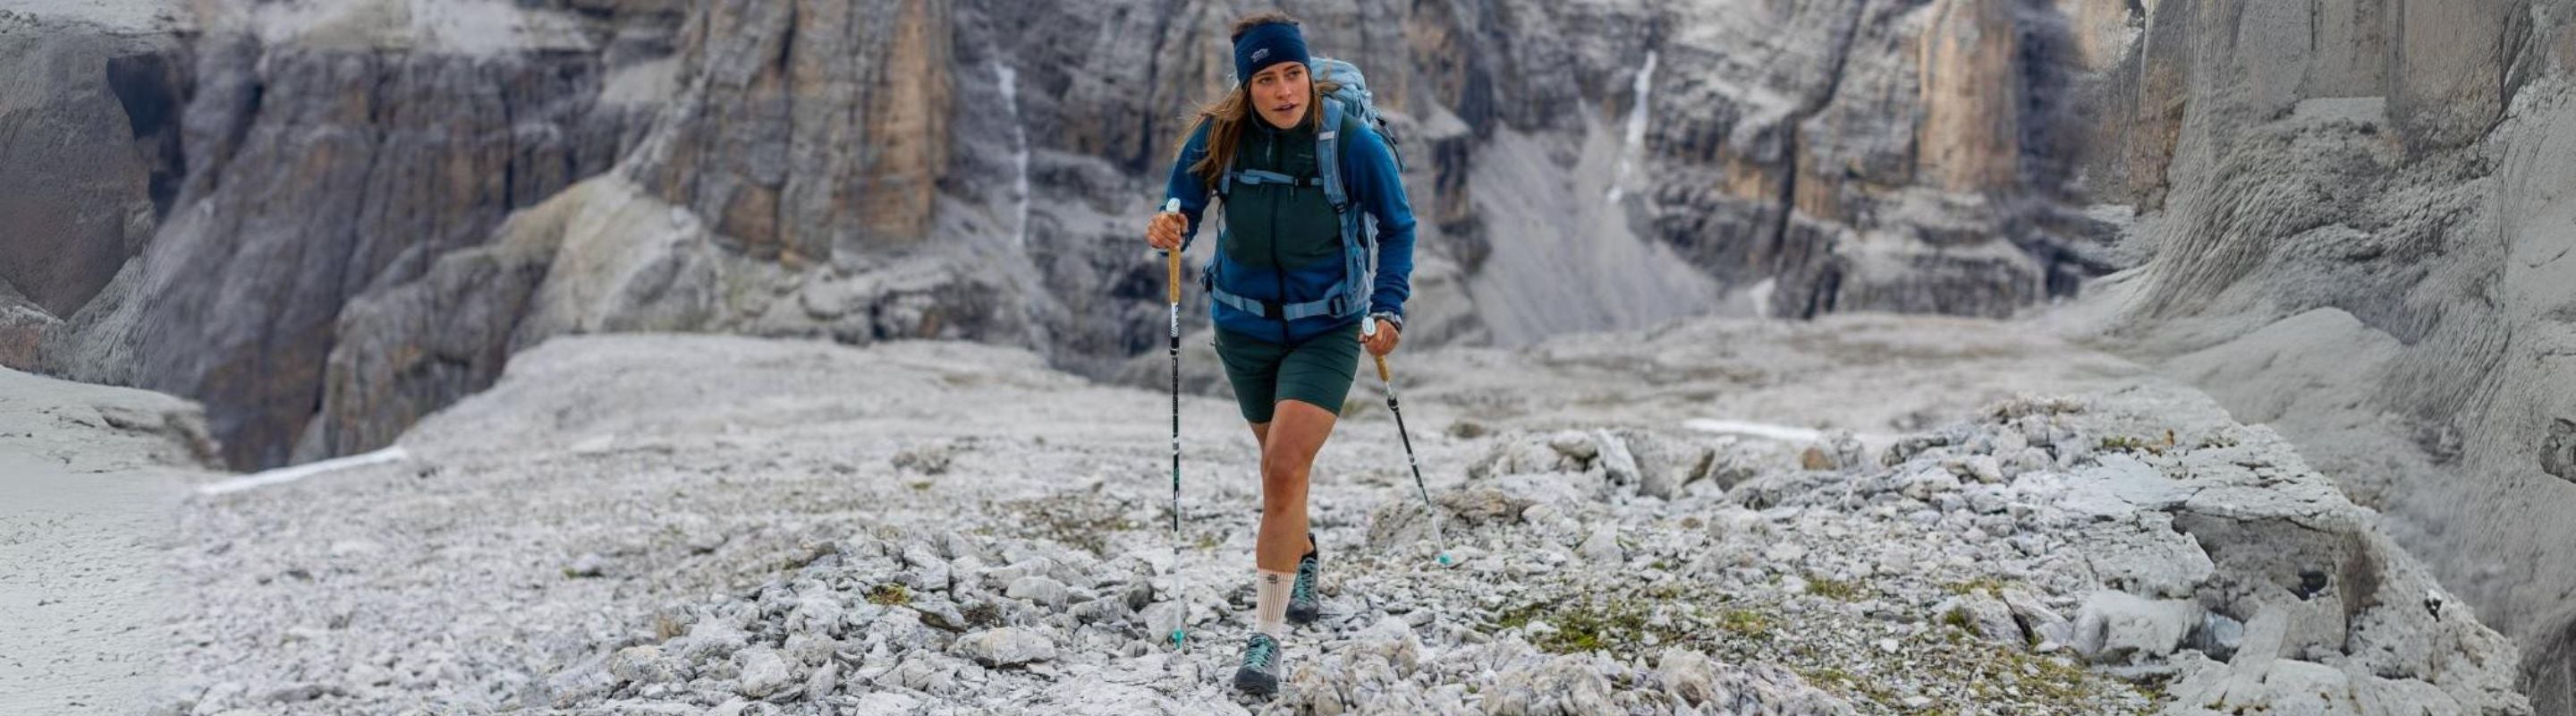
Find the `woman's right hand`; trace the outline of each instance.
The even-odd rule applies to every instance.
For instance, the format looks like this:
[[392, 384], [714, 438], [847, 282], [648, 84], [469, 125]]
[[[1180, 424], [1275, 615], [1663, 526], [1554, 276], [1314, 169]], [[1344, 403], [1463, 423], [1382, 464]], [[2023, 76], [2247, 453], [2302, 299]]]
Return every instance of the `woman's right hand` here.
[[1146, 241], [1154, 248], [1166, 251], [1173, 251], [1180, 247], [1182, 240], [1182, 234], [1188, 224], [1185, 215], [1174, 212], [1157, 212], [1149, 224], [1146, 234]]

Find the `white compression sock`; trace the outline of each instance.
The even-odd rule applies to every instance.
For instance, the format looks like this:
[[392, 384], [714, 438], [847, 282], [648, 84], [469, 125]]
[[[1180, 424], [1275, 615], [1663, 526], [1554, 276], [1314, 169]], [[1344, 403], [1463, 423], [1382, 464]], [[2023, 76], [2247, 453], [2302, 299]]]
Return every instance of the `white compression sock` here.
[[1295, 578], [1294, 572], [1277, 572], [1257, 569], [1256, 586], [1256, 625], [1258, 630], [1277, 639], [1284, 638], [1286, 612]]

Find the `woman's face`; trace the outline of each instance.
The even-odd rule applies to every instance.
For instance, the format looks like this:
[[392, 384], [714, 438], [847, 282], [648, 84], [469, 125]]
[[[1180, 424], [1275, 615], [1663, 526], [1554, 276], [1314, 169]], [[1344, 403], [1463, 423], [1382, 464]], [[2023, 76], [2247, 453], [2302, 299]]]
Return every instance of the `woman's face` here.
[[1302, 121], [1312, 94], [1306, 65], [1298, 62], [1283, 62], [1266, 68], [1256, 73], [1249, 84], [1249, 96], [1262, 120], [1275, 128], [1284, 129], [1292, 128]]

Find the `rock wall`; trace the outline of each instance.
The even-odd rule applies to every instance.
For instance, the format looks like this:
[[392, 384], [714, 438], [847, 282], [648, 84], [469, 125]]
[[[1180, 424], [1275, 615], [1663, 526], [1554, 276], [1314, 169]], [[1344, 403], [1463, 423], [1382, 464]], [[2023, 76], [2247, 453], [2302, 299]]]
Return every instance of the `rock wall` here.
[[[1656, 235], [1713, 274], [1740, 283], [1776, 278], [1771, 313], [1804, 318], [1831, 311], [1872, 310], [2006, 316], [2041, 298], [2074, 294], [2081, 278], [2107, 268], [2099, 244], [2109, 229], [2074, 212], [2074, 138], [2059, 129], [2077, 112], [2058, 98], [2089, 71], [2068, 28], [2068, 9], [2032, 3], [1948, 1], [1929, 3], [1804, 3], [1781, 6], [1704, 2], [1693, 10], [1717, 21], [1682, 28], [1668, 44], [1680, 73], [1657, 94], [1657, 111], [1682, 120], [1659, 124], [1650, 143], [1663, 160], [1647, 212]], [[2071, 10], [2104, 13], [2082, 2]]]
[[[688, 239], [727, 249], [700, 278], [726, 288], [680, 284], [725, 297], [700, 317], [663, 328], [824, 337], [859, 343], [906, 337], [952, 337], [1031, 345], [1062, 365], [1103, 375], [1159, 340], [1163, 277], [1134, 242], [1134, 209], [1159, 190], [1161, 165], [1187, 111], [1225, 82], [1221, 35], [1237, 11], [1198, 5], [1178, 14], [1147, 5], [1006, 7], [975, 3], [838, 2], [788, 5], [718, 3], [700, 7], [684, 28], [677, 94], [624, 172], [645, 194], [706, 227]], [[477, 278], [509, 251], [478, 253], [344, 322], [345, 332], [367, 338], [334, 360], [326, 403], [332, 453], [381, 445], [422, 412], [482, 388], [499, 365], [477, 358], [469, 369], [434, 374], [404, 367], [438, 355], [502, 357], [554, 333], [620, 330], [620, 322], [534, 321], [510, 331], [442, 332], [424, 312], [503, 299], [434, 294], [488, 289]], [[1294, 7], [1317, 31], [1361, 38], [1357, 53], [1329, 50], [1365, 63], [1387, 108], [1406, 108], [1410, 49], [1386, 19], [1401, 12], [1383, 3]], [[575, 223], [559, 250], [541, 249], [520, 281], [557, 281], [566, 266], [659, 241]], [[1451, 160], [1412, 162], [1422, 180], [1463, 186], [1463, 130], [1422, 133]], [[530, 318], [573, 310], [567, 300], [611, 312], [629, 296], [614, 291], [585, 299], [539, 292], [517, 310]], [[1420, 286], [1439, 297], [1446, 251], [1440, 229], [1426, 225]], [[1423, 332], [1434, 337], [1474, 330], [1433, 310]], [[1418, 203], [1465, 215], [1466, 200], [1423, 192]]]
[[716, 231], [760, 253], [796, 260], [829, 260], [839, 245], [858, 251], [895, 248], [927, 237], [938, 182], [947, 167], [952, 80], [950, 3], [927, 0], [821, 0], [794, 2], [736, 1], [702, 4], [682, 32], [683, 98], [671, 106], [631, 173], [662, 198], [713, 219]]
[[0, 154], [12, 163], [12, 171], [0, 173], [0, 226], [7, 226], [8, 240], [0, 240], [0, 278], [29, 302], [54, 316], [67, 315], [99, 292], [125, 260], [143, 248], [157, 219], [166, 211], [185, 168], [179, 152], [178, 111], [189, 65], [176, 29], [162, 24], [131, 27], [98, 26], [79, 19], [14, 14], [0, 15], [0, 87]]
[[[437, 255], [481, 241], [511, 208], [549, 195], [583, 173], [602, 170], [614, 159], [617, 136], [580, 121], [599, 79], [596, 68], [430, 56], [398, 56], [284, 49], [267, 51], [254, 87], [259, 112], [240, 118], [239, 144], [212, 154], [189, 214], [167, 224], [146, 257], [145, 299], [136, 320], [136, 383], [226, 406], [214, 419], [236, 465], [278, 465], [311, 416], [339, 308], [375, 281], [400, 279]], [[211, 93], [203, 99], [218, 102], [234, 99]]]
[[11, 169], [0, 174], [0, 242], [0, 366], [35, 367], [42, 335], [103, 290], [123, 264], [144, 247], [184, 173], [177, 109], [187, 83], [188, 60], [179, 22], [156, 19], [128, 22], [69, 13], [44, 15], [0, 10], [0, 107], [0, 157]]
[[[1033, 346], [1064, 367], [1106, 377], [1156, 342], [1162, 280], [1133, 237], [1191, 109], [1226, 88], [1225, 28], [1249, 6], [1116, 0], [1036, 6], [931, 0], [819, 0], [788, 3], [591, 0], [504, 7], [475, 0], [374, 0], [347, 4], [208, 4], [180, 95], [185, 174], [152, 243], [116, 271], [74, 270], [101, 287], [95, 299], [49, 306], [51, 288], [4, 276], [36, 308], [0, 313], [0, 351], [35, 352], [50, 372], [165, 389], [206, 401], [237, 465], [263, 465], [378, 445], [414, 415], [479, 388], [533, 330], [499, 329], [529, 316], [605, 310], [624, 295], [433, 295], [495, 288], [478, 268], [514, 250], [480, 253], [436, 277], [441, 257], [508, 238], [503, 219], [610, 168], [644, 197], [675, 209], [715, 256], [674, 290], [720, 297], [674, 327], [866, 340], [939, 335]], [[1698, 312], [1808, 316], [1842, 309], [1998, 315], [2074, 288], [2093, 269], [2100, 224], [2073, 210], [2066, 108], [2054, 104], [2083, 54], [2069, 17], [2126, 17], [2085, 3], [1646, 0], [1423, 2], [1326, 0], [1290, 4], [1322, 52], [1359, 62], [1402, 139], [1420, 230], [1416, 339], [1517, 344], [1568, 331], [1640, 326]], [[548, 266], [610, 262], [574, 252], [624, 250], [650, 239], [568, 231]], [[473, 304], [495, 312], [472, 329], [440, 326], [428, 312]], [[461, 356], [454, 372], [397, 370], [427, 356]], [[333, 360], [345, 331], [370, 342]], [[382, 293], [366, 313], [341, 309]], [[620, 324], [552, 322], [584, 331]]]
[[2158, 4], [2121, 63], [2128, 80], [2109, 83], [2100, 134], [2117, 142], [2091, 165], [2102, 196], [2133, 202], [2144, 213], [2120, 250], [2141, 266], [2110, 281], [2121, 316], [2105, 340], [2198, 382], [2243, 419], [2272, 422], [2300, 444], [2361, 503], [2388, 513], [2394, 538], [2524, 649], [2523, 678], [2539, 714], [2576, 711], [2566, 659], [2576, 617], [2576, 570], [2556, 554], [2576, 533], [2564, 514], [2576, 504], [2564, 425], [2576, 417], [2576, 375], [2564, 359], [2576, 338], [2566, 231], [2541, 228], [2564, 216], [2570, 141], [2570, 6], [2563, 2], [2251, 2]]
[[[117, 240], [45, 230], [30, 236], [50, 240], [85, 236], [79, 246], [96, 257], [58, 264], [10, 261], [9, 266], [46, 266], [47, 274], [11, 276], [11, 282], [51, 319], [29, 365], [83, 380], [136, 385], [204, 401], [230, 464], [247, 467], [287, 463], [320, 403], [325, 358], [337, 340], [334, 326], [342, 305], [378, 284], [420, 276], [438, 255], [482, 242], [509, 211], [539, 201], [584, 176], [604, 171], [637, 141], [644, 115], [627, 103], [600, 100], [617, 71], [604, 57], [639, 63], [653, 42], [613, 26], [649, 28], [664, 11], [583, 15], [546, 8], [502, 9], [467, 3], [377, 3], [312, 8], [213, 5], [194, 19], [199, 33], [166, 53], [111, 57], [69, 53], [47, 65], [66, 77], [100, 77], [120, 94], [133, 137], [112, 147], [126, 199], [82, 201], [82, 207], [121, 206]], [[54, 251], [48, 243], [9, 241], [7, 247]], [[86, 95], [75, 86], [53, 95], [69, 102]], [[84, 174], [46, 171], [35, 179]], [[498, 17], [501, 28], [471, 24]]]

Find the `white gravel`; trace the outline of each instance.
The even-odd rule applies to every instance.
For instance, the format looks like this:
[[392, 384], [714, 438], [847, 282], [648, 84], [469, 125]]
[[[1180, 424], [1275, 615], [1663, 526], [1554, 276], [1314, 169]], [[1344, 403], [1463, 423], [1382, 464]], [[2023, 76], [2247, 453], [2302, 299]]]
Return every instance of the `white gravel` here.
[[183, 401], [137, 390], [68, 383], [0, 368], [0, 566], [0, 678], [0, 714], [123, 713], [176, 698], [160, 689], [171, 678], [163, 660], [170, 650], [166, 621], [177, 612], [176, 577], [165, 559], [178, 536], [173, 525], [189, 485], [214, 477], [196, 466], [209, 454], [200, 411]]
[[[1713, 321], [1531, 347], [1408, 355], [1407, 413], [1458, 566], [1441, 569], [1388, 416], [1356, 399], [1317, 466], [1314, 522], [1325, 553], [1325, 619], [1287, 639], [1287, 676], [1276, 700], [1244, 699], [1225, 685], [1247, 627], [1256, 455], [1229, 401], [1185, 398], [1185, 514], [1177, 562], [1168, 520], [1168, 396], [1060, 375], [1022, 351], [940, 342], [851, 347], [702, 335], [561, 338], [517, 357], [502, 384], [423, 423], [402, 441], [412, 460], [192, 501], [183, 517], [189, 617], [180, 624], [187, 709], [299, 713], [443, 710], [585, 713], [1907, 713], [1927, 703], [1980, 713], [2186, 713], [2199, 698], [2288, 706], [2285, 683], [2366, 693], [2374, 706], [2514, 714], [2506, 643], [2453, 613], [2443, 622], [2358, 584], [2417, 590], [2431, 582], [2268, 431], [2237, 426], [2199, 396], [2143, 378], [2119, 361], [1976, 322], [1849, 319], [1794, 326]], [[1703, 415], [1822, 429], [1813, 446], [1699, 432], [1679, 423]], [[1985, 399], [2035, 382], [2090, 391], [2080, 400]], [[1900, 376], [1844, 384], [1849, 362], [1926, 378], [1910, 391]], [[2336, 539], [2311, 545], [2269, 527], [2289, 514]], [[2278, 549], [2208, 552], [2194, 532]], [[2329, 597], [2367, 632], [2316, 621]], [[2314, 567], [2326, 588], [2279, 592]], [[1864, 449], [1848, 432], [1892, 435], [1884, 449]], [[1184, 623], [1191, 641], [1177, 654], [1162, 635]], [[2317, 652], [2328, 631], [2354, 653]]]

